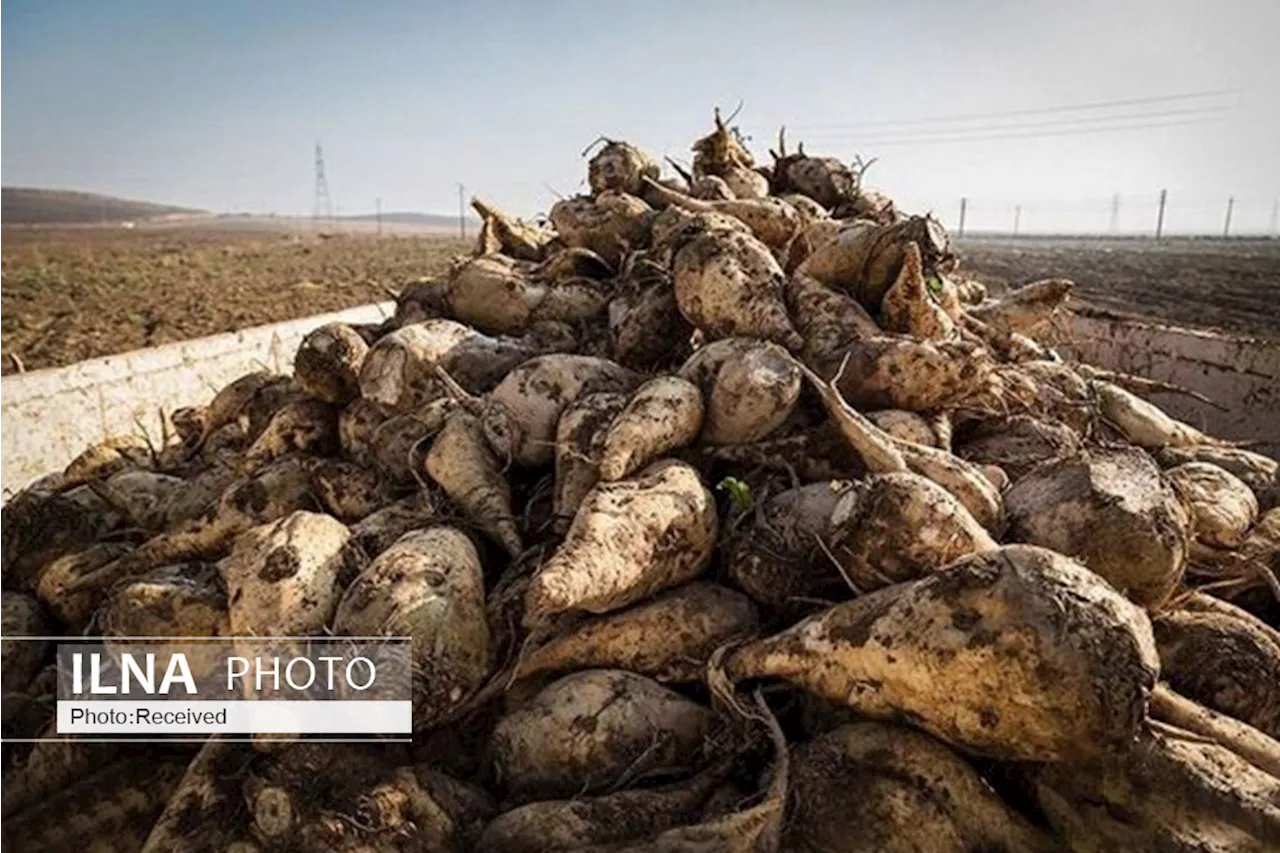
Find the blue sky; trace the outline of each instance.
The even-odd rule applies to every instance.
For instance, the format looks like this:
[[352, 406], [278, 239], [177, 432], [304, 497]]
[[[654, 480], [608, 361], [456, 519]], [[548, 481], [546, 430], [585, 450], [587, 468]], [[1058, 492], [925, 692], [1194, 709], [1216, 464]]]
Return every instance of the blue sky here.
[[[581, 150], [600, 134], [629, 139], [656, 154], [687, 158], [689, 142], [708, 128], [712, 106], [745, 103], [738, 120], [762, 159], [782, 122], [813, 151], [880, 156], [868, 179], [913, 207], [948, 211], [962, 194], [973, 198], [972, 217], [1005, 216], [1019, 202], [1029, 218], [1076, 214], [1094, 217], [1114, 192], [1126, 194], [1124, 217], [1145, 220], [1156, 189], [1168, 187], [1179, 216], [1217, 222], [1228, 194], [1239, 198], [1237, 220], [1263, 225], [1280, 187], [1280, 61], [1271, 42], [1280, 27], [1280, 5], [1273, 0], [1017, 2], [658, 2], [357, 3], [229, 0], [219, 3], [53, 0], [10, 2], [3, 18], [3, 183], [83, 189], [215, 209], [309, 213], [312, 205], [312, 145], [323, 141], [333, 196], [343, 212], [370, 211], [379, 195], [385, 209], [453, 211], [458, 182], [524, 216], [547, 209], [557, 192], [573, 193], [585, 179]], [[1102, 133], [1055, 133], [1091, 113], [1052, 113], [968, 125], [1023, 128], [1028, 138], [940, 142], [935, 135], [950, 124], [852, 126], [858, 123], [921, 120], [1210, 91], [1234, 91], [1211, 101], [1231, 108], [1186, 124]], [[1184, 102], [1128, 108], [1155, 123]]]

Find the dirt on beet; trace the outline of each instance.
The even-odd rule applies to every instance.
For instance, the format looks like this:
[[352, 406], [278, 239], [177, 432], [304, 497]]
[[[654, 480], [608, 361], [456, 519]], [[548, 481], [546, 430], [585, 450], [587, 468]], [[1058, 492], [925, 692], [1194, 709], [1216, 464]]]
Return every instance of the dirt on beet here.
[[392, 299], [394, 293], [416, 278], [442, 273], [452, 255], [469, 252], [472, 242], [438, 236], [386, 236], [213, 230], [192, 228], [130, 231], [105, 228], [5, 228], [3, 232], [3, 273], [0, 294], [4, 374], [61, 366], [88, 359]]

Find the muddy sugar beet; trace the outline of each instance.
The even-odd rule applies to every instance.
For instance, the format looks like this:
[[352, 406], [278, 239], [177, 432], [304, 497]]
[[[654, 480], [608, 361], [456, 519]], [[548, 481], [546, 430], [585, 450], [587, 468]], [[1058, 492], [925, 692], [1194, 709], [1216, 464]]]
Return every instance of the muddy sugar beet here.
[[[111, 436], [13, 497], [3, 508], [4, 717], [6, 741], [3, 841], [16, 849], [159, 851], [707, 851], [1275, 851], [1280, 833], [1280, 464], [1164, 412], [1149, 396], [1189, 390], [1071, 360], [1056, 349], [1072, 309], [1072, 282], [1056, 277], [988, 293], [938, 220], [895, 205], [860, 158], [851, 165], [783, 138], [762, 158], [719, 112], [686, 154], [661, 161], [636, 140], [600, 138], [581, 153], [582, 185], [536, 218], [515, 217], [489, 189], [471, 205], [484, 221], [475, 246], [438, 277], [398, 282], [395, 315], [376, 326], [319, 325], [304, 338], [286, 375], [257, 369], [175, 412], [164, 442]], [[306, 655], [302, 643], [405, 637], [413, 665], [397, 683], [412, 700], [412, 738], [342, 745], [278, 738], [151, 746], [54, 740], [55, 644], [12, 639], [98, 634], [116, 655], [137, 635], [164, 639], [166, 653], [128, 668], [128, 688], [185, 693], [186, 678], [226, 694], [369, 697], [391, 678], [376, 654]], [[124, 689], [118, 666], [81, 661], [81, 686]], [[221, 655], [174, 663], [192, 637], [222, 638]], [[265, 651], [253, 639], [277, 636], [299, 645]]]

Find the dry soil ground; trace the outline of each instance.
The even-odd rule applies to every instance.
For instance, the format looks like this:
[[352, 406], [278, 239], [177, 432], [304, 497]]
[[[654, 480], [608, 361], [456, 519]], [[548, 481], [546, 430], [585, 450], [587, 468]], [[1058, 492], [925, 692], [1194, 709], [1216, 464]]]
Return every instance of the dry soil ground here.
[[1156, 242], [1148, 239], [994, 238], [961, 240], [958, 248], [963, 266], [991, 285], [1019, 284], [1050, 277], [1068, 278], [1077, 283], [1076, 298], [1109, 310], [1158, 318], [1177, 325], [1214, 329], [1234, 334], [1280, 339], [1280, 239], [1253, 239], [1175, 238]]
[[[453, 253], [469, 250], [469, 244], [437, 236], [335, 235], [199, 228], [128, 231], [98, 228], [4, 228], [3, 239], [2, 329], [4, 373], [56, 366], [94, 357], [382, 300], [410, 279], [442, 271]], [[967, 239], [958, 245], [964, 268], [997, 287], [1049, 277], [1073, 278], [1081, 298], [1107, 309], [1150, 315], [1180, 324], [1280, 339], [1280, 240], [1165, 240], [1005, 239]]]
[[90, 358], [385, 300], [408, 280], [443, 271], [451, 255], [468, 247], [460, 241], [436, 236], [376, 237], [366, 234], [345, 234], [323, 237], [315, 234], [201, 229], [123, 231], [115, 228], [5, 228], [3, 234], [3, 279], [0, 296], [4, 373], [58, 366]]

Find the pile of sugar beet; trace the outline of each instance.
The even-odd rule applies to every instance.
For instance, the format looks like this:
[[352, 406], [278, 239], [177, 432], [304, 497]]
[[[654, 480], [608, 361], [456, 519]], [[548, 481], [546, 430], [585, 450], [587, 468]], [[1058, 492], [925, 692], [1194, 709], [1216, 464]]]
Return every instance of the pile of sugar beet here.
[[[937, 220], [904, 214], [840, 160], [780, 149], [762, 166], [718, 117], [677, 178], [632, 144], [604, 139], [587, 152], [590, 193], [557, 201], [545, 219], [520, 220], [476, 199], [484, 223], [477, 249], [440, 278], [404, 283], [393, 318], [378, 326], [323, 325], [304, 338], [289, 375], [251, 372], [222, 389], [207, 406], [173, 411], [162, 447], [128, 437], [105, 442], [13, 497], [3, 512], [3, 633], [78, 636], [412, 636], [415, 670], [413, 743], [258, 740], [138, 745], [53, 739], [4, 747], [3, 834], [15, 851], [823, 851], [1280, 851], [1280, 499], [1276, 461], [1169, 417], [1146, 398], [1182, 389], [1069, 361], [1057, 353], [1071, 282], [1039, 280], [996, 299], [964, 272]], [[53, 733], [51, 647], [4, 643], [4, 734], [32, 739]]]

